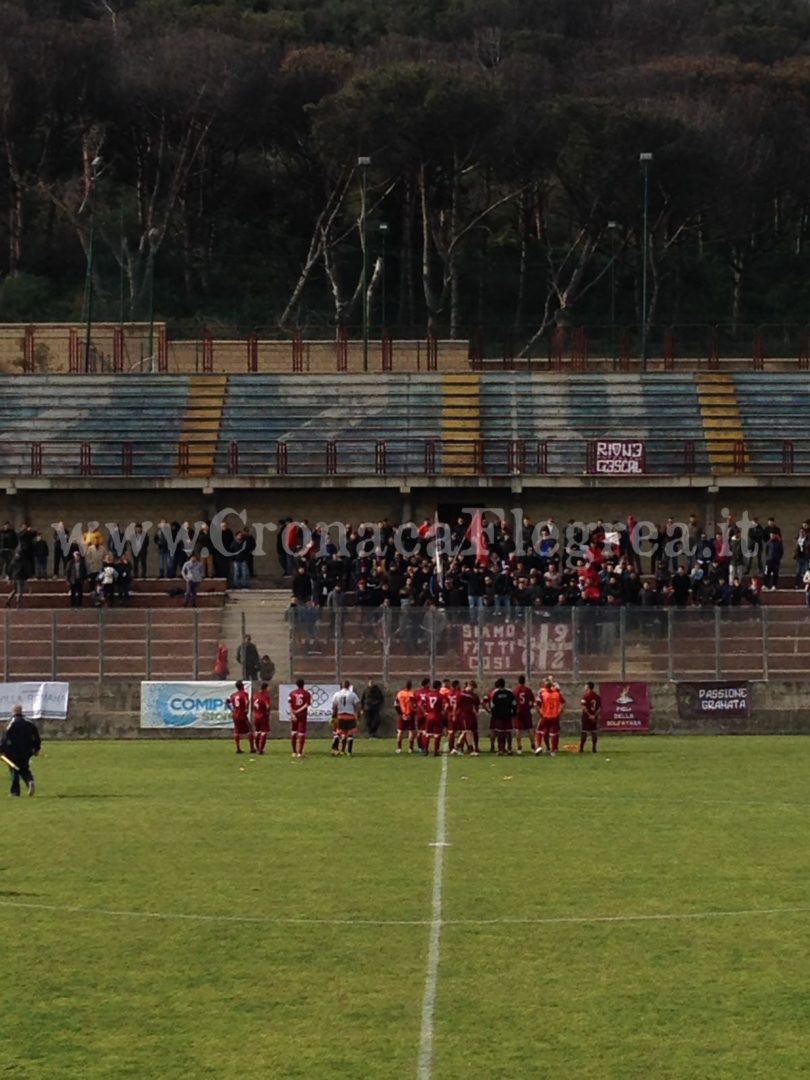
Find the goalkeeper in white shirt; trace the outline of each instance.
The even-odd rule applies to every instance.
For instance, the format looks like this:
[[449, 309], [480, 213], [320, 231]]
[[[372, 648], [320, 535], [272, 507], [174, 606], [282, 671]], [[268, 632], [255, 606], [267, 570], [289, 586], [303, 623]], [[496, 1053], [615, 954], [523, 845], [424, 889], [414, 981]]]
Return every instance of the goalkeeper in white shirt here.
[[340, 689], [333, 697], [331, 707], [334, 729], [334, 734], [331, 751], [332, 756], [352, 755], [353, 751], [354, 736], [357, 730], [360, 699], [354, 691], [349, 680], [344, 680]]

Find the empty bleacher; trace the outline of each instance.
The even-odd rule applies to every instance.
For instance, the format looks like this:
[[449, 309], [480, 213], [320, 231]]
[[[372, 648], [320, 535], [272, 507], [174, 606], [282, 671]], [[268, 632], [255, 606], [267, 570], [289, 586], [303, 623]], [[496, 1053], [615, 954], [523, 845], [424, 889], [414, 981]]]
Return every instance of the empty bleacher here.
[[0, 376], [0, 476], [159, 478], [169, 476], [305, 476], [582, 474], [588, 471], [588, 443], [597, 440], [644, 440], [647, 473], [665, 475], [749, 472], [772, 475], [810, 472], [810, 440], [804, 437], [810, 418], [810, 386], [801, 374], [759, 373], [726, 376], [720, 405], [707, 377], [694, 374], [572, 374], [545, 371], [529, 373], [406, 374], [108, 375]]
[[41, 462], [33, 467], [46, 476], [79, 475], [83, 442], [91, 448], [92, 472], [97, 475], [121, 475], [127, 472], [126, 460], [130, 460], [128, 475], [147, 477], [170, 476], [177, 459], [177, 445], [188, 398], [189, 378], [166, 376], [4, 376], [0, 385], [0, 474], [9, 477], [32, 474], [31, 444], [42, 444]]

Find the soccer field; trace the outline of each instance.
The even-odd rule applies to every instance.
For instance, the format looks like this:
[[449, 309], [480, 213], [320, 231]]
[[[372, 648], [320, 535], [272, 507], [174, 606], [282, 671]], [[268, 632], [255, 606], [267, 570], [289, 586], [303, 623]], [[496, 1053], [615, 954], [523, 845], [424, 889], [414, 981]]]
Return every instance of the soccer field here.
[[476, 759], [395, 757], [390, 743], [360, 742], [354, 759], [332, 759], [326, 742], [310, 742], [306, 760], [292, 761], [286, 741], [273, 743], [266, 758], [235, 757], [231, 742], [50, 743], [35, 765], [40, 795], [5, 802], [0, 900], [5, 944], [1, 1072], [17, 1078], [352, 1078], [688, 1078], [805, 1076], [810, 1058], [810, 845], [806, 836], [810, 740], [799, 738], [603, 738], [598, 755]]

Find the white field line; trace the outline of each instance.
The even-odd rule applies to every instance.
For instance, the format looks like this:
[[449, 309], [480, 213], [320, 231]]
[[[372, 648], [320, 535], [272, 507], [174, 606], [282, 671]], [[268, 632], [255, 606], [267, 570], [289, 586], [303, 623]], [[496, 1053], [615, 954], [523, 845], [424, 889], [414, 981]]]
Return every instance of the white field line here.
[[[307, 917], [248, 916], [97, 908], [91, 908], [74, 905], [35, 903], [0, 899], [0, 909], [14, 909], [93, 917], [197, 923], [267, 925], [386, 927], [414, 927], [429, 926], [434, 932], [444, 927], [483, 927], [509, 925], [523, 925], [530, 926], [572, 924], [623, 924], [789, 915], [810, 913], [810, 905], [772, 908], [715, 910], [641, 914], [528, 917], [507, 917], [487, 919], [346, 919]], [[436, 847], [437, 857], [444, 847]]]
[[448, 763], [449, 758], [444, 756], [442, 762], [437, 798], [435, 838], [432, 845], [435, 849], [431, 914], [427, 969], [423, 999], [417, 1076], [419, 1080], [430, 1080], [432, 1074], [433, 1058], [434, 1019], [437, 991], [441, 940], [444, 856], [447, 840], [446, 814]]

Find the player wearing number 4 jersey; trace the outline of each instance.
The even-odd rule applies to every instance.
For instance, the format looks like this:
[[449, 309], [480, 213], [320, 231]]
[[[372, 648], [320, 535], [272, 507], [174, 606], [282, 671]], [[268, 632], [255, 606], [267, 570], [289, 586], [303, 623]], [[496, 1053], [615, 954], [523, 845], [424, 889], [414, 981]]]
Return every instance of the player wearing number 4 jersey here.
[[311, 694], [305, 688], [305, 682], [300, 677], [296, 682], [296, 688], [289, 694], [290, 728], [290, 737], [293, 757], [298, 759], [303, 758], [307, 732], [307, 726], [308, 710], [312, 703]]
[[269, 734], [269, 727], [271, 704], [267, 682], [262, 682], [259, 691], [253, 695], [253, 718], [255, 733], [255, 746], [259, 755], [263, 755]]
[[594, 683], [589, 681], [586, 685], [585, 691], [581, 700], [581, 732], [579, 753], [583, 753], [587, 742], [588, 734], [591, 738], [593, 754], [597, 752], [598, 732], [598, 727], [601, 716], [601, 699], [599, 694], [595, 692]]

